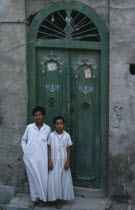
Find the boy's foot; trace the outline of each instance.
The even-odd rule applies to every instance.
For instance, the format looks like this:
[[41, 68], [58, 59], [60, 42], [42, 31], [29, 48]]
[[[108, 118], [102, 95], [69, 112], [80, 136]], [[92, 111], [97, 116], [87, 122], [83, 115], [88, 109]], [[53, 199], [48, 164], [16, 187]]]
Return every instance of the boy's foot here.
[[39, 207], [49, 207], [49, 203], [47, 202], [43, 202], [41, 199], [39, 202]]
[[28, 206], [28, 208], [34, 208], [36, 204], [37, 203], [33, 201], [32, 200]]
[[56, 204], [56, 208], [59, 209], [63, 208], [62, 207], [62, 200], [57, 200]]

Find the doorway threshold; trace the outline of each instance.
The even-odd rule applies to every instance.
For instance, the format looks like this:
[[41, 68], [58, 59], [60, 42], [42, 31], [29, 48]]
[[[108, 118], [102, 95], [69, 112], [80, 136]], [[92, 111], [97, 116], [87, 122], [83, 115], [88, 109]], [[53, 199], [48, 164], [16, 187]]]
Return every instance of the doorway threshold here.
[[91, 197], [102, 198], [107, 197], [107, 195], [100, 189], [87, 188], [83, 187], [74, 186], [74, 191], [76, 196], [86, 197], [91, 198]]

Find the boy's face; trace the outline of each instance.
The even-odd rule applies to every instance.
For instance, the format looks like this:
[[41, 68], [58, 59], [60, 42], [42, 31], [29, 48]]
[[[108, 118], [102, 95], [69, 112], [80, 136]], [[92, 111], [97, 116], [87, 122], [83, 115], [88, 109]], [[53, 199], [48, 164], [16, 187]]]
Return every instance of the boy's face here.
[[55, 126], [56, 130], [58, 131], [62, 131], [64, 127], [64, 125], [63, 120], [60, 119], [56, 121]]
[[43, 122], [44, 117], [42, 113], [39, 111], [38, 111], [34, 113], [34, 118], [35, 122], [39, 123]]

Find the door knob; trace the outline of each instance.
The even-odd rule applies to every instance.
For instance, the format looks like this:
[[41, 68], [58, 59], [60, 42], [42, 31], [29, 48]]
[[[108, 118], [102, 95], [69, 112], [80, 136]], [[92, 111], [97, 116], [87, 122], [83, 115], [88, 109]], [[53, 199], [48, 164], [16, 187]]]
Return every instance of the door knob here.
[[84, 102], [83, 105], [84, 108], [88, 108], [92, 105], [90, 103], [86, 102]]
[[49, 100], [50, 103], [53, 104], [54, 104], [56, 100], [55, 99], [54, 97], [51, 97]]

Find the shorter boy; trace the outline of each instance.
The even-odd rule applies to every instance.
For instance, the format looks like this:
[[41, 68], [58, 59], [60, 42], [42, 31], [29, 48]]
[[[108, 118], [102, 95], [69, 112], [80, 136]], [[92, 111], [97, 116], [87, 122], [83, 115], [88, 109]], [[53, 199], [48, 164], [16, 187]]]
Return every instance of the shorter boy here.
[[62, 200], [70, 200], [74, 199], [74, 193], [70, 168], [70, 147], [72, 144], [71, 139], [69, 134], [63, 130], [65, 121], [63, 117], [59, 116], [58, 116], [54, 118], [53, 122], [56, 129], [55, 131], [50, 134], [48, 141], [48, 158], [49, 168], [48, 189], [48, 201], [55, 201], [56, 199], [56, 208], [62, 208]]

